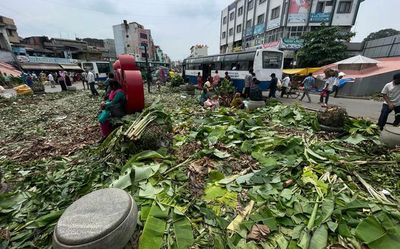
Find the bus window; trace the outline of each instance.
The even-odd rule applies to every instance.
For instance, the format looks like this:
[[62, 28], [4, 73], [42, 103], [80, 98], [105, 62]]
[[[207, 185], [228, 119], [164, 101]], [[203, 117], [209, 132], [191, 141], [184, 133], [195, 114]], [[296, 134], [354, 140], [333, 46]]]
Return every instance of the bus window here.
[[263, 56], [263, 68], [266, 69], [278, 69], [282, 67], [282, 54], [280, 53], [273, 52], [263, 51], [262, 58]]
[[215, 62], [215, 70], [221, 70], [222, 69], [221, 64], [221, 62], [217, 62], [216, 64]]
[[94, 67], [93, 68], [93, 63], [83, 63], [83, 69], [86, 70], [93, 71]]
[[96, 63], [97, 65], [99, 75], [100, 74], [106, 74], [110, 72], [110, 64], [108, 63]]

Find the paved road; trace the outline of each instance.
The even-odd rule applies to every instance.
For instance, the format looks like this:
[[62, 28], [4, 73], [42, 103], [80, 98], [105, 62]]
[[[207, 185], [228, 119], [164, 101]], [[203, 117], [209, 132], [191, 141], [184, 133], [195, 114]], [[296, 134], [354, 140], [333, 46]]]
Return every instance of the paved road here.
[[[349, 115], [353, 117], [362, 117], [367, 118], [373, 121], [377, 121], [379, 119], [380, 111], [382, 106], [382, 102], [373, 100], [356, 99], [342, 98], [336, 98], [330, 97], [328, 105], [335, 105], [340, 106], [346, 109]], [[312, 103], [308, 103], [307, 96], [301, 103], [299, 99], [277, 98], [284, 103], [291, 104], [298, 103], [305, 107], [310, 109], [317, 110], [323, 109], [319, 103], [319, 95], [311, 94], [310, 95]], [[392, 114], [388, 121], [390, 122], [394, 122], [394, 114]]]

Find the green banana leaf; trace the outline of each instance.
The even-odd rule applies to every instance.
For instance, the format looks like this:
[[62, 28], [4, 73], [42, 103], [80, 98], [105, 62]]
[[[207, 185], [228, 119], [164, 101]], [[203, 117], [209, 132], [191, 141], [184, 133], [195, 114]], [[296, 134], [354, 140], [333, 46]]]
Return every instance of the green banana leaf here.
[[309, 249], [324, 249], [327, 247], [328, 237], [328, 231], [326, 226], [325, 225], [321, 225], [323, 226], [318, 227], [315, 232], [314, 232], [310, 242], [310, 246]]
[[176, 249], [183, 249], [190, 248], [194, 242], [192, 227], [190, 222], [189, 219], [184, 216], [180, 216], [174, 215], [174, 222], [173, 224], [176, 243], [174, 244]]
[[154, 201], [148, 216], [144, 226], [142, 234], [139, 239], [139, 249], [160, 248], [163, 242], [163, 238], [167, 223], [165, 219], [169, 212], [168, 208], [163, 212], [158, 205]]

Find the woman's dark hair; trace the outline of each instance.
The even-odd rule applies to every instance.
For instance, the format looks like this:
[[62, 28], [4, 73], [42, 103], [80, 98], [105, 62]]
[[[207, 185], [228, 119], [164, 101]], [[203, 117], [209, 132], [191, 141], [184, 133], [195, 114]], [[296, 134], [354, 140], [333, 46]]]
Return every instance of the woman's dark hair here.
[[108, 72], [108, 76], [110, 79], [114, 79], [114, 73], [110, 72], [109, 74]]
[[118, 81], [114, 80], [110, 80], [109, 84], [112, 89], [117, 89], [121, 88], [120, 83], [119, 85]]

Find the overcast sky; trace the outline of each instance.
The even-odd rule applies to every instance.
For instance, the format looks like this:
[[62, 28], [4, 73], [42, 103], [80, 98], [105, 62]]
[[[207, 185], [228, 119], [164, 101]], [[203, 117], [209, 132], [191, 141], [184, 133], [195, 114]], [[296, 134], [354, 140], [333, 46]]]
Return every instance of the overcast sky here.
[[[0, 14], [14, 19], [21, 37], [45, 35], [51, 37], [58, 37], [74, 39], [76, 37], [83, 38], [87, 37], [100, 38], [113, 38], [112, 26], [121, 23], [125, 18], [129, 22], [136, 21], [151, 29], [154, 41], [174, 60], [181, 60], [189, 55], [189, 48], [196, 44], [207, 44], [209, 48], [209, 53], [214, 54], [219, 52], [220, 11], [234, 0], [105, 0], [0, 0]], [[397, 15], [400, 8], [400, 0], [366, 0], [361, 7], [354, 31], [358, 33], [353, 40], [360, 41], [371, 32], [377, 31], [383, 28], [391, 28], [400, 29], [400, 20]]]

